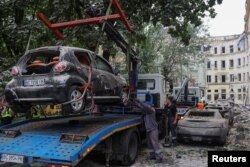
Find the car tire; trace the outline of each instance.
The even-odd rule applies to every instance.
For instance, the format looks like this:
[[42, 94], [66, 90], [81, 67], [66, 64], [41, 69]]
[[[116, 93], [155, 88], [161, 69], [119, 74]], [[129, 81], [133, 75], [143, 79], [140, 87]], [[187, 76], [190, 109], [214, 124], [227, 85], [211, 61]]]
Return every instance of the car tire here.
[[[86, 100], [86, 96], [80, 100], [79, 101], [68, 104], [62, 106], [62, 115], [66, 116], [70, 114], [71, 113], [81, 113], [85, 107]], [[82, 93], [79, 87], [80, 86], [71, 86], [67, 94], [67, 102], [71, 101], [78, 98], [82, 96]]]

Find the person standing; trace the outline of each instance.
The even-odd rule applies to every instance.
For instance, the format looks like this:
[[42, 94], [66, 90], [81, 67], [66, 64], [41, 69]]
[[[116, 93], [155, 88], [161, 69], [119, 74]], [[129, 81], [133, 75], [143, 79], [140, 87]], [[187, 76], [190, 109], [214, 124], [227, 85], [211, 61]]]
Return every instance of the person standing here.
[[162, 163], [163, 159], [161, 153], [160, 145], [158, 135], [158, 125], [156, 121], [155, 110], [153, 107], [153, 104], [150, 102], [145, 102], [143, 103], [138, 100], [135, 100], [135, 105], [142, 110], [143, 114], [143, 118], [146, 131], [147, 143], [149, 151], [149, 155], [148, 159], [152, 160], [156, 160], [156, 163]]
[[[172, 146], [176, 144], [176, 134], [177, 116], [177, 110], [175, 105], [174, 98], [171, 96], [169, 96], [166, 100], [165, 108], [166, 118], [166, 126], [167, 134], [166, 132], [165, 142], [163, 146], [166, 147]], [[171, 132], [171, 136], [170, 138], [170, 134]]]

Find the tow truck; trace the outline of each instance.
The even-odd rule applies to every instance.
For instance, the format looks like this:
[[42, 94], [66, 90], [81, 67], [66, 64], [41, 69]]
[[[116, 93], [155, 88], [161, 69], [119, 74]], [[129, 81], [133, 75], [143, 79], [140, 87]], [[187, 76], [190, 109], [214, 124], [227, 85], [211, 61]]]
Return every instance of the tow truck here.
[[176, 106], [177, 110], [178, 120], [182, 118], [188, 110], [192, 108], [196, 108], [197, 105], [200, 97], [201, 97], [201, 93], [200, 88], [196, 87], [189, 87], [188, 84], [189, 81], [188, 78], [185, 78], [182, 83], [181, 87], [174, 87], [173, 90], [172, 96], [173, 96], [176, 102]]
[[[144, 140], [146, 135], [142, 120], [142, 111], [135, 111], [132, 107], [110, 106], [98, 106], [102, 109], [100, 113], [93, 113], [91, 109], [83, 114], [79, 115], [62, 116], [23, 120], [18, 122], [0, 127], [0, 161], [21, 164], [31, 165], [35, 163], [41, 163], [51, 167], [70, 167], [77, 166], [89, 153], [100, 152], [105, 154], [106, 164], [108, 167], [110, 160], [120, 161], [122, 165], [131, 165], [136, 159], [140, 145]], [[84, 24], [98, 24], [103, 23], [105, 32], [122, 50], [129, 57], [129, 83], [132, 96], [136, 96], [137, 78], [137, 61], [136, 54], [118, 31], [114, 28], [113, 21], [120, 20], [126, 27], [130, 31], [132, 31], [131, 27], [118, 1], [119, 0], [111, 0], [111, 6], [115, 9], [117, 13], [104, 16], [96, 16], [93, 12], [90, 18], [59, 23], [52, 23], [41, 13], [37, 13], [37, 17], [44, 22], [59, 39], [65, 39], [59, 29], [61, 28], [78, 26]], [[159, 127], [159, 133], [164, 136], [165, 130], [165, 123], [162, 110], [157, 110], [156, 115]]]

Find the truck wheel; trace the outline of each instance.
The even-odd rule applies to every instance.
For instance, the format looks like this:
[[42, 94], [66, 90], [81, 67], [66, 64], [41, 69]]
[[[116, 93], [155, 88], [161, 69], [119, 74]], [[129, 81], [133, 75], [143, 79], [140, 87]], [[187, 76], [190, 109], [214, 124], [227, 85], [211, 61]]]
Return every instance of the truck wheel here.
[[124, 143], [127, 148], [127, 152], [124, 156], [123, 160], [122, 165], [127, 166], [128, 166], [132, 165], [135, 161], [137, 157], [139, 145], [139, 138], [137, 133], [135, 132], [137, 131], [126, 131], [129, 133], [126, 133], [124, 141], [126, 143]]
[[[69, 115], [69, 113], [78, 113], [82, 112], [82, 111], [85, 107], [86, 98], [84, 96], [84, 98], [78, 101], [70, 103], [71, 104], [67, 104], [62, 106], [62, 115]], [[67, 97], [67, 102], [70, 101], [75, 100], [81, 97], [82, 96], [82, 92], [80, 90], [78, 86], [71, 86], [68, 92]]]

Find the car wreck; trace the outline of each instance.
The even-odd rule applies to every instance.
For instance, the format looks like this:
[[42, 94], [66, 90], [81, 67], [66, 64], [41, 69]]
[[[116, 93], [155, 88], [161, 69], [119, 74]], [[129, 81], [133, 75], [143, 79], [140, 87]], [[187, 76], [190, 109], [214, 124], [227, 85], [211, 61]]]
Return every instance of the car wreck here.
[[226, 141], [229, 130], [229, 126], [228, 119], [223, 118], [221, 114], [217, 111], [219, 110], [208, 109], [203, 111], [192, 110], [186, 113], [186, 115], [179, 121], [176, 129], [177, 135], [177, 139], [180, 141], [190, 141], [203, 142], [201, 141], [210, 142], [215, 142], [220, 144], [224, 144]]
[[86, 105], [87, 99], [90, 98], [87, 92], [84, 97], [78, 100], [83, 94], [83, 90], [82, 90], [88, 81], [91, 71], [91, 91], [96, 104], [126, 103], [127, 97], [127, 92], [123, 89], [126, 85], [126, 80], [114, 70], [110, 64], [106, 60], [92, 52], [91, 51], [79, 48], [62, 46], [55, 46], [53, 47], [47, 47], [39, 48], [28, 51], [25, 55], [21, 57], [17, 63], [12, 69], [11, 73], [13, 78], [7, 85], [5, 89], [5, 95], [7, 101], [15, 112], [28, 112], [31, 105], [54, 104], [61, 104], [67, 102], [72, 102], [62, 106], [63, 113], [65, 114], [82, 112]]

